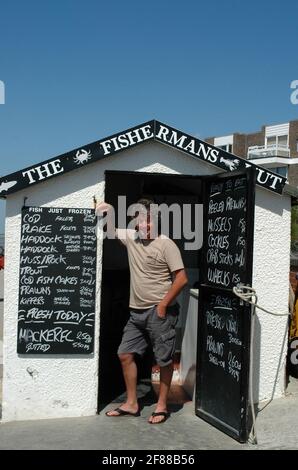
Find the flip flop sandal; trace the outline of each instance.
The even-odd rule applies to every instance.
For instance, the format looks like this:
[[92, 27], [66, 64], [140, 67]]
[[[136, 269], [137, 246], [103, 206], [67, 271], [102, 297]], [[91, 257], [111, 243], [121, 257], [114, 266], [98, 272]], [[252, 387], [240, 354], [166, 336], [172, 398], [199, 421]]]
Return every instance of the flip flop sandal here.
[[[140, 416], [140, 412], [139, 410], [136, 412], [135, 413], [127, 411], [124, 410], [119, 407], [113, 410], [110, 410], [105, 413], [107, 415], [105, 416], [112, 417], [129, 416], [137, 417]], [[114, 411], [118, 413], [117, 415], [111, 415], [107, 413], [110, 413], [112, 411]]]
[[163, 419], [157, 422], [155, 422], [149, 421], [149, 424], [159, 424], [163, 423], [168, 419], [169, 415], [169, 413], [167, 412], [154, 412], [150, 415], [152, 416], [150, 417], [163, 416]]

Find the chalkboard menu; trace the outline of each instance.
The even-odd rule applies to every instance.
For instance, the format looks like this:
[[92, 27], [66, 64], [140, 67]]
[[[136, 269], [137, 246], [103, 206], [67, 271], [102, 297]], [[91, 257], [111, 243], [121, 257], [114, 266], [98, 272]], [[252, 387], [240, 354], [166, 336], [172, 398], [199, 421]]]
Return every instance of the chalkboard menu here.
[[250, 341], [251, 306], [237, 298], [232, 290], [233, 286], [244, 284], [251, 285], [253, 245], [254, 199], [254, 175], [252, 171], [227, 174], [206, 179], [204, 193], [204, 238], [201, 259], [198, 331], [196, 401], [196, 414], [241, 442], [246, 442], [248, 435], [249, 411], [248, 406], [249, 357]]
[[20, 262], [19, 299], [18, 324], [18, 335], [17, 352], [23, 354], [89, 354], [93, 352], [94, 342], [96, 269], [96, 235], [95, 231], [96, 221], [95, 210], [89, 209], [34, 207], [24, 207], [22, 211]]
[[213, 424], [239, 440], [247, 440], [243, 436], [246, 432], [248, 380], [249, 365], [250, 315], [249, 306], [241, 305], [237, 297], [227, 292], [219, 292], [212, 289], [203, 289], [202, 296], [200, 292], [201, 312], [199, 323], [199, 334], [203, 340], [200, 345], [199, 379], [197, 385], [198, 398], [197, 409], [201, 411], [201, 415]]
[[246, 282], [247, 274], [247, 218], [248, 196], [247, 197], [248, 183], [246, 175], [239, 175], [239, 176], [222, 180], [212, 181], [207, 187], [207, 195], [208, 199], [205, 209], [204, 240], [206, 241], [206, 250], [204, 253], [204, 260], [206, 268], [203, 272], [204, 277], [203, 282], [209, 285], [217, 286], [225, 288], [230, 288], [240, 283]]

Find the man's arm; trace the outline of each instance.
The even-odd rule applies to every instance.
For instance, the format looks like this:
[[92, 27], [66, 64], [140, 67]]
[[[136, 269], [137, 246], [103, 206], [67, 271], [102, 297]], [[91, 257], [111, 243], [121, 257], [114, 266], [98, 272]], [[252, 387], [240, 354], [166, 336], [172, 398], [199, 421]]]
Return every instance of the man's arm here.
[[171, 287], [163, 299], [158, 305], [157, 308], [157, 315], [163, 318], [166, 316], [166, 310], [167, 306], [171, 304], [171, 303], [178, 295], [182, 290], [187, 283], [188, 283], [188, 279], [184, 268], [176, 271], [175, 270], [172, 274], [174, 278], [174, 280]]
[[107, 237], [113, 239], [118, 239], [121, 243], [123, 245], [127, 247], [127, 229], [117, 228], [115, 226], [115, 212], [113, 206], [105, 202], [102, 202], [96, 205], [95, 212], [97, 216], [105, 216], [104, 224], [107, 228]]

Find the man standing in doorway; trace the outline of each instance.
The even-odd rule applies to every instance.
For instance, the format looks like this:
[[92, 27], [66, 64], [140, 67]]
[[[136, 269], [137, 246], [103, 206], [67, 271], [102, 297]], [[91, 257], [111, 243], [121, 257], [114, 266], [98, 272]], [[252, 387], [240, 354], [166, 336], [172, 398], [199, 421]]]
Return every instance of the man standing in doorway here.
[[126, 402], [119, 407], [105, 413], [110, 417], [117, 417], [125, 415], [136, 416], [140, 415], [136, 389], [137, 385], [137, 367], [135, 361], [135, 354], [143, 355], [148, 345], [147, 338], [150, 340], [157, 363], [160, 367], [160, 388], [158, 400], [155, 410], [149, 418], [149, 423], [156, 424], [164, 422], [168, 418], [167, 400], [173, 373], [173, 358], [175, 350], [175, 327], [178, 320], [179, 306], [175, 299], [188, 282], [180, 252], [176, 244], [168, 237], [160, 233], [159, 218], [156, 212], [156, 205], [152, 199], [142, 198], [136, 203], [135, 229], [120, 229], [114, 227], [113, 207], [105, 202], [99, 203], [96, 208], [97, 215], [102, 215], [106, 212], [106, 218], [108, 235], [116, 236], [127, 248], [130, 272], [130, 317], [124, 329], [121, 343], [118, 349], [118, 356], [121, 363], [126, 386], [127, 396]]

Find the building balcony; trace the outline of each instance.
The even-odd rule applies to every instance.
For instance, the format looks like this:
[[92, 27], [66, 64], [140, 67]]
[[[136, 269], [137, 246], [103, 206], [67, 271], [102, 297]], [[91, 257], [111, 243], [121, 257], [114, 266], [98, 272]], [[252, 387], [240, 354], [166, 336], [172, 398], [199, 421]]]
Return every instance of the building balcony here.
[[290, 150], [288, 146], [287, 145], [277, 144], [279, 145], [273, 144], [275, 145], [259, 146], [252, 146], [248, 148], [247, 157], [249, 160], [254, 159], [270, 157], [285, 157], [289, 158], [290, 156]]

